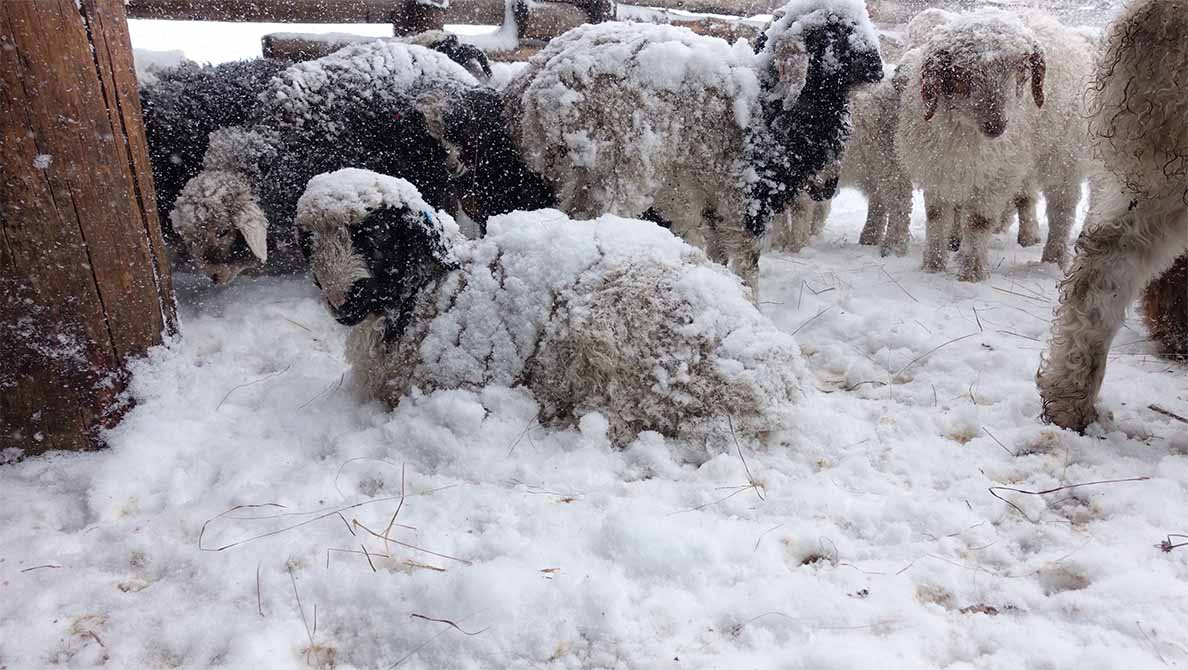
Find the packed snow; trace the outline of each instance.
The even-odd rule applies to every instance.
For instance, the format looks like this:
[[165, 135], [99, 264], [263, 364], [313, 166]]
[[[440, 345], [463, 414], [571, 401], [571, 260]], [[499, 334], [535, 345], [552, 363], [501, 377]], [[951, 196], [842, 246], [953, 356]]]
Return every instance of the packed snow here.
[[[960, 668], [1141, 668], [1188, 662], [1188, 550], [1156, 547], [1170, 533], [1188, 531], [1188, 433], [1149, 405], [1188, 415], [1186, 369], [1154, 356], [1142, 327], [1131, 321], [1114, 348], [1101, 401], [1115, 416], [1085, 437], [1042, 425], [1033, 377], [1055, 299], [1058, 272], [1004, 236], [994, 238], [995, 277], [982, 285], [918, 271], [922, 222], [918, 205], [909, 257], [889, 260], [854, 244], [863, 221], [863, 201], [844, 191], [823, 238], [797, 256], [764, 257], [764, 312], [800, 342], [811, 375], [800, 408], [797, 448], [729, 450], [697, 467], [683, 462], [692, 446], [646, 434], [620, 450], [607, 442], [605, 420], [593, 413], [569, 431], [540, 428], [531, 396], [501, 387], [436, 393], [405, 401], [394, 412], [356, 400], [345, 381], [344, 335], [308, 278], [256, 279], [218, 291], [201, 277], [177, 276], [183, 333], [137, 366], [132, 392], [138, 403], [101, 453], [52, 455], [0, 467], [0, 666], [232, 667], [447, 668], [862, 668], [870, 666]], [[1036, 490], [1139, 476], [1039, 496], [990, 487]]]

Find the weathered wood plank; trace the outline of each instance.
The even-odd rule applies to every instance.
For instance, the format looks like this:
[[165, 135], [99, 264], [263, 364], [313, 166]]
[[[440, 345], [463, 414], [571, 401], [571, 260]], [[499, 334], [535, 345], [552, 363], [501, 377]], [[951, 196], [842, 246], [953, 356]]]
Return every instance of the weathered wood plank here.
[[175, 327], [170, 276], [161, 247], [122, 0], [41, 0], [0, 3], [0, 240], [0, 448], [17, 447], [29, 453], [100, 446], [102, 428], [113, 424], [127, 404], [120, 399], [126, 382], [125, 361], [145, 351]]

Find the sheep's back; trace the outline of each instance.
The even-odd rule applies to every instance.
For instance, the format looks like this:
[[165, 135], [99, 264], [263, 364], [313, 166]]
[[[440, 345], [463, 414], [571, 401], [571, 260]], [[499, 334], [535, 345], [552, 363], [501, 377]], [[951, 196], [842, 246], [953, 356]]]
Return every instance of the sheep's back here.
[[1188, 95], [1183, 78], [1188, 69], [1188, 0], [1148, 0], [1130, 4], [1107, 31], [1098, 61], [1094, 69], [1090, 105], [1090, 132], [1098, 156], [1133, 191], [1149, 195], [1184, 194], [1188, 181]]
[[1036, 179], [1041, 185], [1046, 180], [1073, 177], [1079, 180], [1087, 163], [1088, 139], [1086, 132], [1086, 91], [1092, 70], [1094, 47], [1084, 30], [1063, 25], [1054, 18], [1041, 12], [1029, 12], [1025, 17], [1028, 27], [1032, 30], [1044, 51], [1047, 65], [1044, 108], [1035, 114], [1036, 121], [1033, 133], [1033, 150], [1037, 156]]
[[778, 429], [795, 397], [803, 368], [796, 343], [753, 308], [739, 279], [663, 229], [608, 215], [592, 222], [572, 221], [557, 211], [541, 211], [492, 217], [486, 238], [458, 245], [456, 252], [461, 267], [421, 293], [413, 323], [397, 342], [384, 342], [376, 322], [366, 322], [354, 329], [348, 355], [370, 393], [393, 404], [416, 389], [426, 392], [443, 389], [477, 390], [488, 385], [527, 386], [542, 405], [542, 419], [564, 421], [590, 409], [605, 412], [616, 436], [626, 437], [647, 429], [677, 436], [705, 423], [726, 431], [729, 415], [740, 434], [755, 435]]
[[[699, 36], [686, 29], [667, 26], [610, 23], [576, 28], [550, 43], [507, 90], [529, 163], [542, 174], [564, 181], [575, 169], [593, 173], [596, 187], [601, 184], [613, 194], [636, 192], [650, 194], [685, 171], [730, 171], [733, 167], [724, 157], [741, 155], [744, 129], [758, 111], [759, 83], [753, 66], [756, 57], [744, 41], [732, 46], [719, 39]], [[731, 146], [722, 146], [724, 134]]]

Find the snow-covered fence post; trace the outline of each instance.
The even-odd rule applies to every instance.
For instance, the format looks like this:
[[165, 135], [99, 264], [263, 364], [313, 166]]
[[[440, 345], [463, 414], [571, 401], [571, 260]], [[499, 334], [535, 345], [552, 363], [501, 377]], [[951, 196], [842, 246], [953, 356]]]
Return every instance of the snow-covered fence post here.
[[142, 354], [175, 328], [172, 284], [158, 222], [123, 0], [8, 0], [0, 2], [0, 450], [16, 447], [29, 455], [52, 449], [85, 449], [101, 446], [101, 429], [116, 422], [128, 405], [124, 397], [128, 358]]

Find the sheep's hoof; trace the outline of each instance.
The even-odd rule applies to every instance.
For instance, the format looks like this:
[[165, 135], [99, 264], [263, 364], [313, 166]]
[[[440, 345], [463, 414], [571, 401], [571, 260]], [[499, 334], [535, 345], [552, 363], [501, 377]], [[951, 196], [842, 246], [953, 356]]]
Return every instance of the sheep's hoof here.
[[922, 270], [927, 273], [939, 273], [945, 271], [945, 263], [942, 261], [933, 261], [925, 260], [922, 266]]
[[1042, 257], [1042, 262], [1056, 264], [1062, 268], [1066, 268], [1068, 261], [1068, 254], [1066, 249], [1062, 248], [1053, 248], [1049, 246], [1044, 249]]
[[1021, 232], [1018, 237], [1018, 244], [1022, 247], [1031, 247], [1041, 242], [1041, 237], [1037, 234], [1025, 234]]
[[1079, 433], [1083, 433], [1087, 427], [1097, 420], [1097, 413], [1092, 403], [1086, 404], [1064, 401], [1055, 401], [1051, 402], [1045, 402], [1043, 412], [1041, 417], [1045, 423], [1051, 423], [1066, 429], [1073, 430]]
[[908, 251], [908, 246], [905, 241], [892, 244], [887, 243], [886, 239], [880, 248], [880, 253], [883, 258], [894, 254], [895, 256], [902, 257], [906, 255]]
[[990, 272], [986, 265], [979, 260], [964, 262], [962, 268], [958, 275], [959, 280], [965, 282], [979, 282], [988, 280], [990, 277]]
[[880, 238], [883, 237], [876, 232], [869, 232], [865, 230], [861, 233], [858, 242], [859, 244], [865, 246], [876, 246], [880, 244]]

